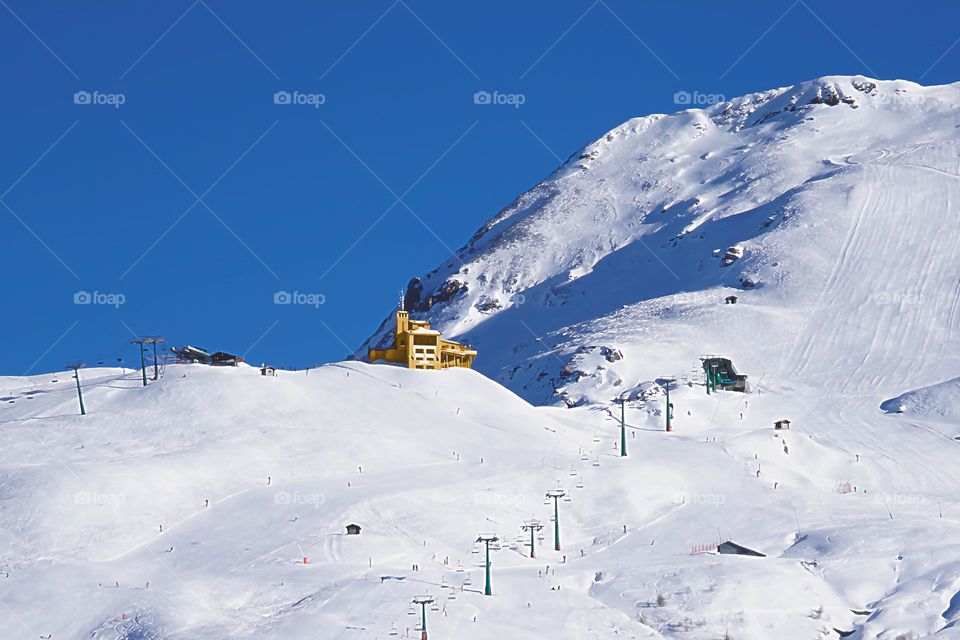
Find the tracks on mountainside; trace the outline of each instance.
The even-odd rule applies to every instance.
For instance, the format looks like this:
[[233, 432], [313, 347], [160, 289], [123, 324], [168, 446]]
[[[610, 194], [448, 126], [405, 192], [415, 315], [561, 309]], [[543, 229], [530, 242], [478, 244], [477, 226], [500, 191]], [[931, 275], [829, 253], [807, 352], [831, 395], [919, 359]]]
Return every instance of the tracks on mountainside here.
[[[790, 376], [810, 376], [812, 365], [819, 365], [819, 375], [835, 374], [826, 382], [842, 393], [882, 388], [887, 381], [907, 380], [926, 356], [938, 353], [945, 338], [951, 341], [960, 315], [960, 286], [955, 262], [950, 257], [960, 241], [960, 227], [941, 223], [956, 197], [957, 186], [922, 174], [960, 179], [960, 175], [920, 164], [872, 162], [857, 165], [863, 173], [863, 179], [850, 191], [851, 203], [858, 205], [810, 315], [797, 334], [786, 365]], [[955, 283], [948, 299], [944, 299], [945, 283]], [[893, 182], [904, 185], [901, 190], [889, 187]], [[902, 175], [906, 176], [897, 182], [892, 178]]]
[[815, 298], [819, 301], [798, 334], [788, 361], [793, 365], [791, 376], [798, 376], [806, 370], [817, 341], [825, 338], [818, 329], [823, 328], [826, 318], [822, 317], [830, 314], [830, 308], [836, 297], [836, 291], [851, 261], [851, 256], [858, 256], [862, 248], [862, 233], [865, 220], [868, 216], [868, 206], [871, 201], [869, 190], [849, 225], [838, 255], [819, 295]]

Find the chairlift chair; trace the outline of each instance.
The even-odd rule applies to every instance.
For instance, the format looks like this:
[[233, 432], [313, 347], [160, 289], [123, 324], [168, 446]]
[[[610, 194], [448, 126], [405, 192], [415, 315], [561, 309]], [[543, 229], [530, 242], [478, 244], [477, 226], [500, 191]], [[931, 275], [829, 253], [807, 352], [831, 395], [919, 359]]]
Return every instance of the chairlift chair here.
[[391, 627], [389, 634], [391, 636], [397, 636], [400, 634], [399, 633], [394, 622], [393, 624], [392, 622]]
[[416, 610], [413, 604], [412, 603], [408, 609], [407, 615], [416, 615]]
[[473, 583], [469, 574], [467, 574], [464, 579], [463, 584], [466, 585], [470, 585]]
[[578, 474], [577, 473], [573, 465], [571, 465], [570, 474], [570, 476], [574, 477]]
[[600, 439], [598, 433], [597, 434], [596, 430], [593, 438], [593, 442], [596, 443], [600, 442]]
[[584, 484], [581, 476], [578, 481], [575, 488], [582, 489], [584, 488]]
[[594, 461], [592, 466], [597, 467], [601, 466], [600, 465], [600, 462], [599, 457], [598, 455]]
[[430, 611], [439, 611], [439, 605], [437, 601], [434, 601], [431, 605], [430, 609], [432, 610]]
[[565, 502], [569, 502], [573, 499], [570, 496], [570, 494], [565, 494], [562, 499]]

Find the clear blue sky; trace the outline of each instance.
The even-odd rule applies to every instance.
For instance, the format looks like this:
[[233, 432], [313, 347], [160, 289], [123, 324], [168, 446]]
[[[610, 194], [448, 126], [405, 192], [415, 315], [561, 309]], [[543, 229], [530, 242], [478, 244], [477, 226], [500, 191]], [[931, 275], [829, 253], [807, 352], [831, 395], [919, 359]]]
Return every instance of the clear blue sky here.
[[[340, 2], [213, 0], [90, 2], [0, 0], [0, 70], [3, 80], [0, 169], [0, 249], [3, 283], [0, 325], [0, 375], [59, 370], [70, 359], [108, 362], [133, 356], [132, 334], [162, 334], [171, 341], [246, 354], [249, 360], [299, 367], [342, 358], [368, 336], [392, 307], [409, 277], [427, 272], [459, 248], [482, 223], [578, 149], [632, 116], [677, 111], [676, 91], [733, 96], [831, 74], [861, 74], [938, 84], [960, 80], [960, 4], [950, 1], [807, 0], [648, 2], [617, 0], [455, 2], [432, 0]], [[323, 295], [322, 306], [273, 304], [276, 291]], [[474, 104], [477, 91], [521, 96], [522, 104]], [[80, 291], [101, 293], [92, 305], [74, 303]], [[274, 104], [278, 90], [305, 104]]]

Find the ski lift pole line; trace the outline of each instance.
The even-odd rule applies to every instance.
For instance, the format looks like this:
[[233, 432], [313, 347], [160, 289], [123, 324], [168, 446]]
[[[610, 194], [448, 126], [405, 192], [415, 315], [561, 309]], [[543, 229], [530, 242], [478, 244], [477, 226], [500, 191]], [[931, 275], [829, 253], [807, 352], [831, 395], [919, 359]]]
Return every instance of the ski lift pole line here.
[[666, 408], [665, 412], [666, 420], [666, 431], [669, 432], [672, 430], [671, 425], [671, 408], [672, 406], [670, 400], [670, 385], [669, 381], [665, 384], [666, 398]]
[[492, 596], [491, 575], [490, 548], [490, 543], [498, 541], [498, 537], [493, 534], [480, 534], [476, 541], [484, 543], [486, 550], [485, 573], [485, 586], [484, 595], [488, 596]]
[[421, 628], [422, 631], [421, 636], [421, 640], [428, 640], [426, 610], [426, 606], [434, 602], [434, 597], [427, 595], [422, 596], [415, 596], [413, 599], [413, 603], [421, 606], [422, 619]]
[[537, 520], [530, 520], [522, 524], [522, 529], [530, 531], [530, 558], [532, 559], [536, 558], [535, 551], [535, 534], [543, 529], [543, 525]]
[[620, 451], [620, 457], [627, 457], [626, 433], [625, 414], [625, 407], [626, 401], [622, 393], [618, 398], [617, 402], [619, 402], [621, 408], [620, 417], [621, 434]]
[[665, 412], [666, 420], [666, 431], [671, 433], [672, 429], [673, 409], [673, 405], [670, 400], [670, 386], [676, 382], [676, 377], [666, 378], [664, 386], [666, 394], [666, 407]]
[[138, 338], [131, 341], [131, 343], [139, 345], [142, 377], [142, 384], [145, 388], [147, 385], [146, 368], [144, 352], [144, 345], [148, 342], [149, 338]]
[[67, 365], [69, 369], [73, 370], [76, 381], [80, 412], [81, 415], [85, 415], [86, 413], [82, 396], [82, 392], [79, 374], [79, 369], [85, 366], [82, 362], [75, 362]]
[[159, 375], [158, 368], [157, 343], [166, 343], [166, 340], [162, 337], [157, 336], [150, 338], [150, 342], [153, 346], [153, 357], [154, 371], [153, 380], [157, 382]]
[[559, 499], [565, 496], [566, 492], [561, 489], [555, 489], [546, 491], [546, 497], [549, 499], [553, 498], [554, 504], [555, 541], [555, 551], [561, 551], [560, 536], [560, 531], [558, 509], [558, 505]]

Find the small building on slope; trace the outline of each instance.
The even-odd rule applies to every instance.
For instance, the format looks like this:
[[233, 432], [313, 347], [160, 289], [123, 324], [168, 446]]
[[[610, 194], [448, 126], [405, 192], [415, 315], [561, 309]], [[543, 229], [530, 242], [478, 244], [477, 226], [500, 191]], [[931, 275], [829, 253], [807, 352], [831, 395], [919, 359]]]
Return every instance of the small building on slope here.
[[749, 393], [750, 389], [747, 375], [738, 373], [731, 360], [727, 358], [716, 356], [705, 356], [701, 358], [702, 366], [706, 376], [716, 376], [716, 385], [718, 389]]
[[432, 369], [436, 370], [454, 367], [471, 368], [473, 361], [477, 355], [477, 351], [453, 341], [443, 339], [440, 332], [431, 328], [428, 321], [411, 320], [407, 311], [399, 309], [396, 313], [396, 325], [394, 333], [394, 344], [392, 348], [382, 349], [370, 349], [367, 356], [371, 362], [381, 360], [394, 363], [403, 364], [412, 369]]
[[765, 554], [759, 552], [730, 541], [726, 541], [718, 545], [717, 549], [718, 553], [723, 554], [741, 555], [757, 557], [766, 557]]

